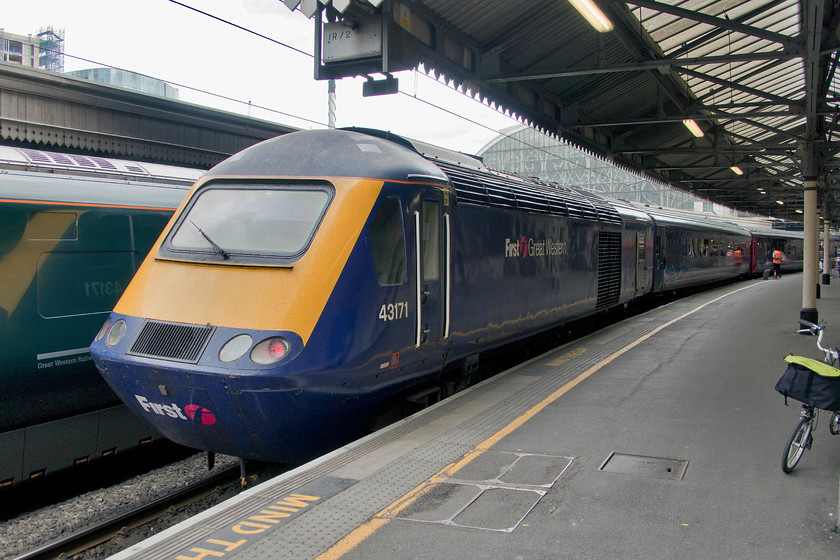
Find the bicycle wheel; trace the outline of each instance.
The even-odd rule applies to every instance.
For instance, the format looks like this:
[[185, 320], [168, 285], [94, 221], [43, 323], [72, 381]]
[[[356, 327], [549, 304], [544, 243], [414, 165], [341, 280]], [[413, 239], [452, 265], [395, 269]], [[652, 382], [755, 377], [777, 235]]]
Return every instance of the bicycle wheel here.
[[840, 411], [836, 411], [832, 413], [831, 418], [829, 422], [829, 429], [832, 435], [836, 435], [840, 434]]
[[782, 459], [782, 470], [786, 473], [792, 472], [799, 461], [806, 448], [810, 448], [812, 440], [811, 436], [812, 422], [810, 418], [802, 417], [793, 431], [786, 446]]

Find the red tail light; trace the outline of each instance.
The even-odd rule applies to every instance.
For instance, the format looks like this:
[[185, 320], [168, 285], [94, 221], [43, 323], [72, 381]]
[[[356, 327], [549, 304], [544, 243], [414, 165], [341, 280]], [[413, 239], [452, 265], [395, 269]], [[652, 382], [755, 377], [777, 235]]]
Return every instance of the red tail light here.
[[255, 346], [250, 355], [252, 361], [259, 364], [270, 364], [275, 363], [283, 359], [289, 351], [289, 344], [287, 340], [281, 337], [274, 337], [264, 340]]

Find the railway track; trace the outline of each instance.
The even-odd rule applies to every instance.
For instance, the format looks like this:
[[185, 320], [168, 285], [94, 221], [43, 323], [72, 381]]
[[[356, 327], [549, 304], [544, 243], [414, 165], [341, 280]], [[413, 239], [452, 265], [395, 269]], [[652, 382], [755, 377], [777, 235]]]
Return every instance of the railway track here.
[[[136, 539], [129, 538], [134, 532], [143, 532], [143, 527], [166, 516], [175, 514], [201, 501], [205, 502], [200, 508], [205, 509], [236, 492], [241, 484], [240, 469], [236, 466], [227, 468], [206, 479], [151, 502], [135, 507], [128, 511], [115, 515], [96, 524], [56, 540], [15, 558], [15, 560], [43, 560], [59, 558], [68, 558], [85, 553], [85, 557], [98, 557], [95, 549], [116, 540], [124, 540], [127, 546]], [[113, 546], [102, 554], [114, 554]]]

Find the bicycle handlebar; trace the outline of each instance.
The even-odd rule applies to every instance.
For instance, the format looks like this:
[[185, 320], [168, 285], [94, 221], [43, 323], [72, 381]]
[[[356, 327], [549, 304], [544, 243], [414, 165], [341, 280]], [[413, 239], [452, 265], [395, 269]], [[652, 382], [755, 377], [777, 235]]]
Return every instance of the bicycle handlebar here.
[[819, 324], [815, 324], [809, 321], [799, 318], [799, 324], [807, 328], [804, 330], [809, 330], [814, 333], [818, 332], [824, 329], [826, 325], [825, 321], [821, 321]]
[[822, 340], [825, 333], [826, 321], [820, 321], [817, 325], [811, 322], [803, 319], [799, 319], [800, 325], [807, 327], [806, 329], [798, 330], [797, 333], [804, 333], [808, 332], [814, 336], [818, 336], [817, 345], [819, 349], [825, 353], [825, 363], [832, 364], [840, 355], [840, 349], [834, 348], [825, 348], [822, 344]]

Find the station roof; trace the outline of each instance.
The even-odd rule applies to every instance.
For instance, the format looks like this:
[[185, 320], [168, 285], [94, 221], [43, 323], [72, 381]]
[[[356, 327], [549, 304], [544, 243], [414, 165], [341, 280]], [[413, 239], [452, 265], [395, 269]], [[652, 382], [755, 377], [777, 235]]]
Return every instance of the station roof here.
[[263, 140], [291, 132], [296, 128], [184, 102], [99, 83], [63, 74], [0, 61], [0, 142], [10, 145], [120, 158], [207, 169], [233, 154]]
[[[466, 94], [506, 110], [528, 124], [631, 169], [707, 199], [745, 211], [782, 218], [802, 220], [804, 177], [819, 178], [821, 205], [835, 224], [840, 220], [840, 182], [838, 178], [838, 79], [837, 75], [840, 11], [830, 0], [595, 0], [614, 28], [598, 33], [567, 0], [283, 0], [286, 5], [311, 17], [320, 12], [325, 20], [350, 22], [384, 11], [395, 29], [389, 41], [387, 70], [422, 66], [450, 81]], [[696, 137], [683, 122], [693, 119], [701, 129]]]

